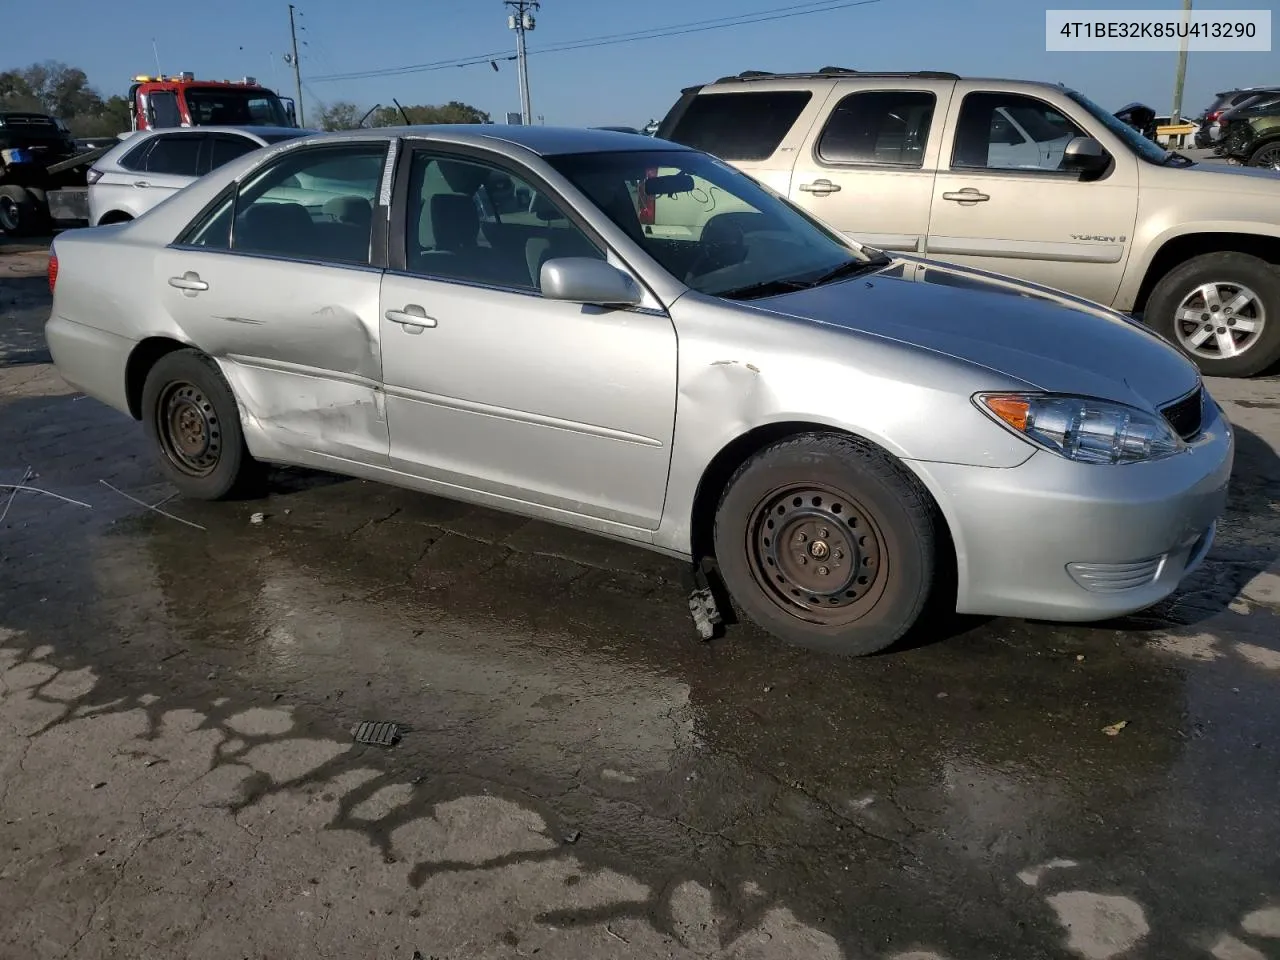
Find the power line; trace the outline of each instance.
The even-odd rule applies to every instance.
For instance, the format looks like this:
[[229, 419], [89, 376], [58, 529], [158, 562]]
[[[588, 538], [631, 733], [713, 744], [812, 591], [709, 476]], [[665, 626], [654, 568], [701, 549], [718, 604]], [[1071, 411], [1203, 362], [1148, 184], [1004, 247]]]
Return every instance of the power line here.
[[[528, 56], [561, 52], [692, 34], [836, 11], [878, 3], [883, 0], [809, 0], [809, 2], [725, 18], [697, 21], [622, 34], [609, 34], [564, 42], [528, 52]], [[329, 82], [397, 76], [516, 59], [503, 51], [406, 66], [312, 77], [313, 82]]]

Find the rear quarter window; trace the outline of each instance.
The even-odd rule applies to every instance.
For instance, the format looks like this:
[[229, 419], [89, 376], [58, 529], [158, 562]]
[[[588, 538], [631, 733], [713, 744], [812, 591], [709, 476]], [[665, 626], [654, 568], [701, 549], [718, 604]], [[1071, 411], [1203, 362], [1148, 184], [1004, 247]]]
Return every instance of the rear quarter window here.
[[810, 91], [775, 91], [765, 92], [705, 93], [695, 97], [675, 125], [668, 139], [730, 161], [761, 161], [772, 156], [813, 96]]

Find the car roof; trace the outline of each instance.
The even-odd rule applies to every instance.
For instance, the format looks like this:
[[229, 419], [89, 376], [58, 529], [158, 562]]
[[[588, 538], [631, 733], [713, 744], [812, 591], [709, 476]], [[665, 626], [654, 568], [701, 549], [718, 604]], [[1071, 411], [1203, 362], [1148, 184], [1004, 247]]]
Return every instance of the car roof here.
[[[261, 125], [203, 125], [201, 126], [175, 127], [138, 131], [142, 137], [152, 137], [200, 133], [227, 133], [254, 136], [261, 138], [282, 135], [300, 137], [321, 133], [317, 130]], [[125, 141], [134, 139], [134, 137], [128, 137]]]
[[1016, 86], [1026, 89], [1032, 88], [1062, 90], [1067, 89], [1064, 85], [1047, 81], [997, 77], [969, 76], [946, 71], [919, 70], [915, 71], [864, 71], [835, 67], [825, 67], [815, 71], [783, 73], [749, 70], [736, 75], [723, 77], [706, 83], [686, 88], [682, 93], [691, 94], [704, 90], [749, 89], [754, 86], [771, 89], [807, 89], [818, 83], [834, 84], [842, 80], [902, 80], [906, 79], [948, 81], [961, 81]]
[[589, 128], [484, 124], [431, 124], [411, 126], [367, 128], [329, 132], [306, 138], [310, 142], [329, 140], [366, 139], [371, 136], [433, 139], [480, 147], [496, 144], [515, 145], [541, 156], [602, 152], [673, 150], [688, 150], [682, 146], [659, 141], [644, 135]]

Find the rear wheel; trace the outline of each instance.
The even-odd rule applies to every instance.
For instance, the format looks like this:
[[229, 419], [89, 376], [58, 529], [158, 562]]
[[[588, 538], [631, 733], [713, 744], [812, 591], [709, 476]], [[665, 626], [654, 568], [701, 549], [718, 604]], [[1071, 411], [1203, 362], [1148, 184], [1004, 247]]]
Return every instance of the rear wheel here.
[[1274, 141], [1258, 147], [1251, 155], [1248, 162], [1249, 166], [1268, 168], [1280, 171], [1280, 141]]
[[35, 202], [29, 191], [24, 187], [13, 185], [0, 186], [0, 230], [11, 236], [22, 236], [28, 234], [33, 229], [36, 216]]
[[806, 434], [768, 446], [743, 465], [731, 479], [717, 511], [714, 539], [719, 570], [733, 597], [750, 619], [783, 641], [817, 650], [851, 656], [867, 655], [889, 647], [911, 628], [926, 607], [936, 574], [937, 518], [933, 504], [913, 476], [880, 449], [844, 435]]
[[261, 465], [252, 459], [243, 438], [235, 397], [218, 367], [209, 357], [195, 350], [183, 349], [164, 355], [149, 372], [143, 388], [142, 410], [145, 429], [157, 452], [160, 467], [185, 497], [208, 500], [226, 499], [256, 491], [265, 473]]
[[1250, 377], [1262, 372], [1280, 360], [1280, 269], [1260, 258], [1236, 252], [1221, 252], [1194, 257], [1174, 269], [1157, 283], [1143, 313], [1149, 325], [1176, 344], [1207, 376]]

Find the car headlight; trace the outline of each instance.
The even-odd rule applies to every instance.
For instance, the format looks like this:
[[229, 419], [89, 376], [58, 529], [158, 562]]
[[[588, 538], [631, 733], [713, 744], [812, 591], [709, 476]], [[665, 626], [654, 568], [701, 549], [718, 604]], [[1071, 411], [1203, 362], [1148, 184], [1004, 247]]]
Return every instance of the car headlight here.
[[1119, 464], [1149, 461], [1173, 455], [1185, 449], [1182, 441], [1165, 418], [1124, 404], [1094, 398], [1027, 393], [1019, 394], [979, 394], [974, 398], [980, 408], [999, 423], [1038, 446], [1076, 462], [1096, 464]]

